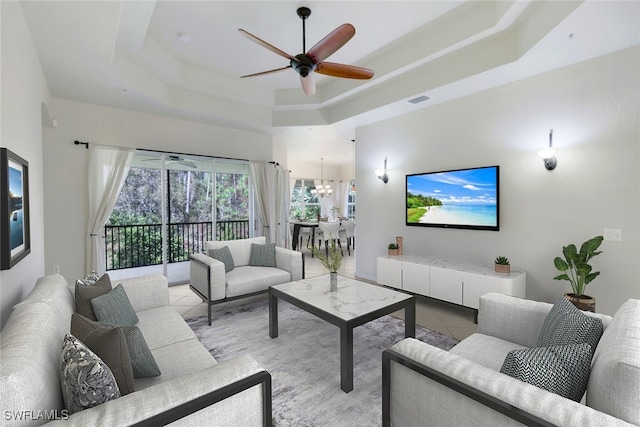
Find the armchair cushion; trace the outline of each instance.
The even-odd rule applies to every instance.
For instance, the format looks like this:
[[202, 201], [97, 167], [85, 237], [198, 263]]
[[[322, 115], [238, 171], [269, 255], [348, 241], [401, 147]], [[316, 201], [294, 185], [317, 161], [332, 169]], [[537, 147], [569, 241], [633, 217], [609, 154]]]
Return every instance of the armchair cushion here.
[[538, 347], [585, 343], [589, 344], [592, 351], [595, 350], [603, 333], [603, 322], [599, 319], [585, 314], [565, 298], [561, 298], [554, 304], [546, 318], [542, 327], [538, 340]]
[[265, 245], [252, 243], [251, 246], [251, 253], [249, 265], [253, 266], [276, 267], [275, 243], [266, 244]]
[[120, 283], [117, 287], [105, 294], [92, 299], [91, 304], [98, 320], [103, 323], [122, 326], [135, 326], [138, 322], [138, 318], [128, 298], [123, 286]]
[[587, 387], [589, 377], [592, 351], [590, 345], [584, 344], [576, 344], [544, 347], [516, 350], [510, 351], [505, 359], [500, 372], [548, 391], [578, 402], [580, 401]]
[[211, 249], [207, 252], [209, 252], [209, 256], [220, 261], [224, 264], [225, 268], [225, 273], [230, 271], [235, 268], [234, 261], [232, 255], [228, 246], [225, 246], [219, 249]]

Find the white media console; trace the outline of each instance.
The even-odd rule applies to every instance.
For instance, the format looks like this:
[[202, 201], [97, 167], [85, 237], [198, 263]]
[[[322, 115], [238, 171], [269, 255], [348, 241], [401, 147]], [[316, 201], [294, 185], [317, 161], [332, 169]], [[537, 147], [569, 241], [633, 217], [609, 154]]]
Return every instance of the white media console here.
[[494, 271], [493, 265], [489, 266], [478, 263], [420, 256], [402, 255], [398, 256], [383, 256], [377, 258], [377, 282], [384, 285], [475, 309], [477, 317], [480, 296], [489, 292], [497, 292], [518, 297], [525, 298], [526, 290], [526, 272], [512, 270], [510, 274], [498, 273]]

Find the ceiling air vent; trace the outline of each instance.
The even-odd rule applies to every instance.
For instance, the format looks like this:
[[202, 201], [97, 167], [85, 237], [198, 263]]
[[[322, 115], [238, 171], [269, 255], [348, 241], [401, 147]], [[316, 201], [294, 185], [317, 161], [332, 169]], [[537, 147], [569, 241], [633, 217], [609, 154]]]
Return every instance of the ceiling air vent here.
[[408, 100], [409, 103], [416, 104], [429, 100], [431, 98], [425, 95], [422, 95], [415, 98]]

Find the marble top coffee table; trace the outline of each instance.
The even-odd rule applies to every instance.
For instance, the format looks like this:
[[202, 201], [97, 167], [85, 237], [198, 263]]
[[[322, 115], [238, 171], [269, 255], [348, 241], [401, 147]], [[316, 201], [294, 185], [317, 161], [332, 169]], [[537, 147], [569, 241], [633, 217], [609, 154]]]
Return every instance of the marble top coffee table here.
[[401, 309], [405, 309], [405, 337], [415, 337], [415, 297], [410, 295], [379, 286], [366, 283], [344, 277], [338, 277], [338, 291], [329, 291], [329, 275], [325, 275], [272, 286], [269, 289], [269, 336], [275, 339], [278, 335], [278, 299], [284, 300], [340, 328], [340, 347], [341, 389], [345, 392], [353, 391], [353, 328]]

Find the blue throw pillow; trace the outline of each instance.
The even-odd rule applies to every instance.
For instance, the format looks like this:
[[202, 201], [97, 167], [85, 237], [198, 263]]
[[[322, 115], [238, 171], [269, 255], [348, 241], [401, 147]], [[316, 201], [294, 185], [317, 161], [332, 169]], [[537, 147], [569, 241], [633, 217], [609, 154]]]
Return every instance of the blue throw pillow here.
[[218, 260], [224, 263], [225, 267], [225, 273], [230, 271], [234, 269], [235, 267], [232, 255], [228, 246], [225, 246], [219, 249], [209, 249], [209, 256]]
[[120, 284], [107, 293], [92, 299], [91, 304], [98, 321], [112, 325], [125, 326], [135, 326], [139, 320], [127, 296], [123, 286]]
[[252, 244], [251, 249], [250, 260], [249, 265], [253, 266], [257, 266], [276, 267], [275, 243], [271, 243], [269, 244]]

